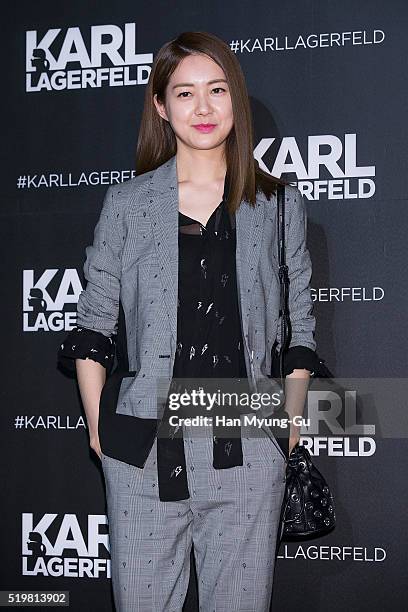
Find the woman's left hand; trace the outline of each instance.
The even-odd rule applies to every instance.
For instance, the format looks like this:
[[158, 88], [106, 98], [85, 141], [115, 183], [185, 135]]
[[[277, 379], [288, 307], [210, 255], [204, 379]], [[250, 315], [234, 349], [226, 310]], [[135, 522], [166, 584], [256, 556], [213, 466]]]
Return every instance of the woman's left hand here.
[[299, 442], [300, 436], [301, 435], [291, 435], [289, 439], [289, 457], [291, 453], [291, 452], [295, 445]]

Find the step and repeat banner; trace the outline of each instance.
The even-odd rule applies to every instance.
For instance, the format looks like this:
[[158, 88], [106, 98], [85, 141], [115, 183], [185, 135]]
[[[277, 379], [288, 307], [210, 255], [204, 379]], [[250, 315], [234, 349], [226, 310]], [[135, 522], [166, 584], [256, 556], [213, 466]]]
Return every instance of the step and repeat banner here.
[[[408, 10], [405, 2], [258, 1], [214, 2], [178, 1], [177, 10], [166, 2], [124, 1], [117, 3], [58, 3], [17, 1], [3, 20], [3, 140], [1, 233], [3, 297], [1, 443], [2, 504], [1, 590], [69, 590], [71, 610], [113, 611], [109, 542], [103, 475], [98, 457], [89, 449], [86, 421], [76, 381], [57, 369], [56, 356], [60, 342], [75, 324], [77, 299], [85, 284], [82, 268], [108, 185], [129, 180], [135, 173], [135, 150], [145, 90], [154, 56], [163, 44], [184, 30], [210, 31], [227, 42], [242, 64], [251, 98], [255, 131], [255, 156], [264, 170], [297, 184], [304, 195], [308, 214], [308, 242], [313, 264], [312, 285], [318, 352], [337, 377], [372, 380], [360, 398], [350, 393], [344, 404], [331, 410], [324, 435], [305, 438], [315, 462], [334, 490], [338, 525], [331, 534], [313, 540], [281, 544], [276, 568], [272, 609], [288, 611], [381, 611], [403, 603], [407, 587], [405, 519], [408, 499], [404, 469], [407, 447], [404, 422], [407, 412], [405, 396], [391, 391], [403, 383], [406, 371], [408, 289], [405, 275], [408, 220], [406, 27]], [[193, 571], [185, 609], [198, 610]], [[379, 400], [376, 390], [384, 378], [388, 396]]]

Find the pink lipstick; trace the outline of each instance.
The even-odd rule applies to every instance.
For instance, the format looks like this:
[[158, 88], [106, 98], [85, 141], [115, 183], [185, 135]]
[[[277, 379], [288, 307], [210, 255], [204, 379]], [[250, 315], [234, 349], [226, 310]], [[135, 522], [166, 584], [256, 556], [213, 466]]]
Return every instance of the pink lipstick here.
[[197, 124], [192, 126], [194, 127], [194, 128], [203, 133], [209, 133], [217, 126], [214, 124]]

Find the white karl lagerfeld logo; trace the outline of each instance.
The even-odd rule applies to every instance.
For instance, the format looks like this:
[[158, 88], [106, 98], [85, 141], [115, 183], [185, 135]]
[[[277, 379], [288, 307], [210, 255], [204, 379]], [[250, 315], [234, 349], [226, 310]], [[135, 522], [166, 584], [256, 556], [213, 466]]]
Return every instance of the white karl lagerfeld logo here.
[[263, 160], [272, 146], [276, 146], [275, 138], [266, 137], [261, 139], [254, 151], [254, 156], [258, 161], [261, 169], [279, 177], [283, 174], [295, 175], [298, 188], [307, 200], [319, 200], [321, 196], [331, 199], [363, 199], [372, 198], [375, 193], [375, 187], [376, 165], [363, 165], [358, 163], [357, 138], [357, 133], [345, 133], [344, 135], [326, 134], [309, 135], [302, 151], [296, 138], [292, 136], [284, 136], [278, 144], [278, 150], [272, 166], [268, 168]]
[[77, 314], [75, 310], [75, 306], [83, 289], [77, 269], [63, 269], [54, 268], [39, 271], [32, 269], [23, 270], [23, 294], [22, 298], [23, 308], [23, 331], [27, 332], [71, 330], [76, 323]]
[[50, 29], [45, 32], [33, 30], [26, 31], [26, 92], [45, 90], [56, 91], [70, 89], [96, 88], [104, 86], [121, 86], [146, 84], [149, 78], [153, 53], [136, 53], [136, 23], [125, 23], [123, 29], [117, 25], [111, 24], [90, 26], [90, 31], [85, 33], [77, 26], [66, 29], [56, 28]]
[[109, 553], [111, 548], [107, 531], [108, 520], [106, 515], [96, 515], [80, 516], [70, 513], [60, 515], [56, 513], [39, 514], [26, 512], [22, 514], [20, 527], [22, 551], [22, 574], [26, 576], [34, 576], [58, 579], [65, 576], [71, 579], [83, 577], [85, 569], [87, 577], [97, 579], [103, 576], [111, 578]]

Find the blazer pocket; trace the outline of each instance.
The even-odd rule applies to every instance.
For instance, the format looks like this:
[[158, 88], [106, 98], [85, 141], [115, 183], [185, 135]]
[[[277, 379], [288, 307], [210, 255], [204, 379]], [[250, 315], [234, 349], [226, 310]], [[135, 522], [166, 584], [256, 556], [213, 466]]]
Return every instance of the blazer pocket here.
[[157, 419], [159, 408], [158, 403], [161, 398], [162, 392], [158, 393], [156, 376], [140, 377], [135, 373], [132, 378], [126, 377], [122, 377], [119, 387], [118, 395], [116, 403], [116, 414], [127, 415], [131, 415], [143, 419]]

